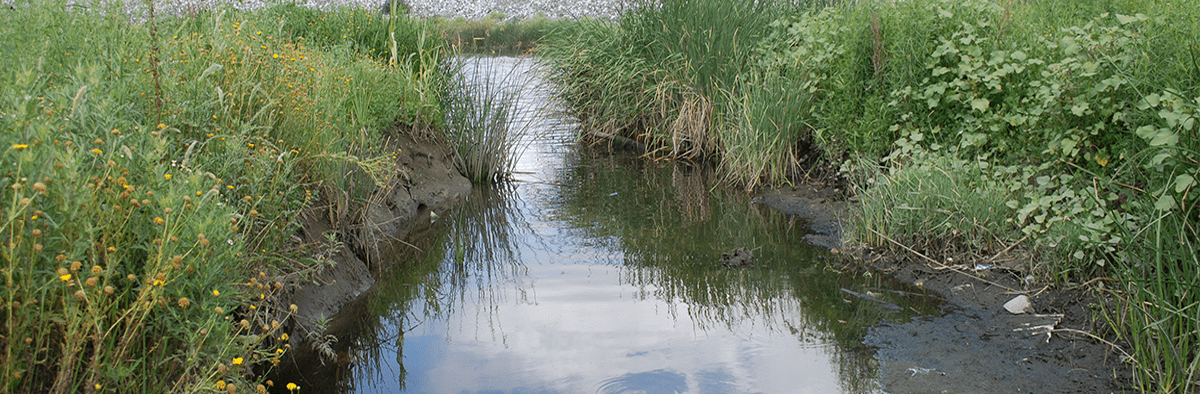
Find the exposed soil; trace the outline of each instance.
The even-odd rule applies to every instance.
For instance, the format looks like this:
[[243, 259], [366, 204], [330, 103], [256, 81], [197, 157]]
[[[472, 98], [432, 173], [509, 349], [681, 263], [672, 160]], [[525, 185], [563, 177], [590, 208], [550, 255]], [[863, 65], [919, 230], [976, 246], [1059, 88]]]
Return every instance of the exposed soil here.
[[347, 196], [326, 198], [332, 202], [314, 208], [303, 216], [302, 242], [313, 244], [326, 243], [326, 233], [332, 232], [346, 246], [331, 256], [323, 256], [334, 262], [314, 274], [303, 278], [295, 278], [287, 285], [289, 302], [298, 306], [291, 342], [293, 348], [307, 346], [321, 334], [317, 322], [325, 321], [374, 285], [373, 271], [377, 272], [395, 254], [413, 246], [408, 240], [409, 236], [430, 226], [430, 213], [446, 210], [460, 202], [471, 190], [471, 183], [455, 169], [453, 151], [434, 142], [415, 139], [405, 132], [400, 132], [390, 142], [389, 151], [398, 151], [395, 158], [402, 171], [395, 184], [388, 188], [376, 190], [368, 202], [351, 202]]
[[[880, 370], [880, 383], [884, 391], [894, 393], [1109, 393], [1132, 391], [1130, 371], [1122, 360], [1120, 351], [1093, 338], [1111, 336], [1104, 322], [1094, 320], [1092, 308], [1102, 301], [1080, 290], [1052, 289], [1045, 285], [1024, 283], [1021, 273], [998, 266], [977, 270], [973, 264], [935, 267], [925, 260], [866, 250], [849, 257], [852, 268], [887, 274], [897, 279], [937, 292], [948, 301], [942, 315], [921, 317], [906, 323], [886, 323], [869, 331], [863, 343], [875, 348]], [[761, 194], [755, 201], [810, 220], [814, 234], [806, 239], [813, 245], [834, 249], [840, 247], [841, 225], [848, 203], [839, 199], [840, 191], [832, 187], [802, 187], [773, 190]], [[1023, 314], [1012, 314], [1003, 307], [1006, 302], [1023, 293], [1031, 300], [1033, 310]]]

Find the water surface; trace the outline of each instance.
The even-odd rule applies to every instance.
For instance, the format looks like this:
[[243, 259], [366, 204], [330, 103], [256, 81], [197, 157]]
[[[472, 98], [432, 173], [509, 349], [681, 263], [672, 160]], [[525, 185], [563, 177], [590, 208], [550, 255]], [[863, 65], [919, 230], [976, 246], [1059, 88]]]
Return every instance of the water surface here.
[[[708, 168], [665, 162], [655, 162], [581, 148], [568, 139], [574, 124], [551, 106], [547, 85], [518, 83], [525, 91], [520, 105], [533, 135], [530, 147], [521, 153], [513, 183], [476, 189], [459, 211], [441, 213], [432, 233], [384, 273], [373, 290], [335, 319], [339, 361], [307, 371], [300, 386], [313, 392], [510, 393], [795, 393], [878, 392], [876, 363], [861, 342], [867, 326], [937, 309], [890, 291], [897, 285], [882, 278], [840, 273], [830, 268], [828, 251], [804, 244], [805, 220], [753, 204], [743, 193], [721, 187]], [[754, 251], [754, 267], [724, 268], [719, 258], [737, 247]], [[529, 64], [501, 57], [489, 70], [530, 68]], [[853, 293], [883, 300], [867, 300]]]

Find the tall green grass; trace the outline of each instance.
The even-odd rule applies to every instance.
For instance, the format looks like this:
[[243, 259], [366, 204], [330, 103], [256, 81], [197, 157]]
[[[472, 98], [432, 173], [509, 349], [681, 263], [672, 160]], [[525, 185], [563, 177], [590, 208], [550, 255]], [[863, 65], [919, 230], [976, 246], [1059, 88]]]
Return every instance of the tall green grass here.
[[697, 159], [712, 157], [720, 145], [717, 129], [724, 120], [727, 103], [742, 99], [734, 94], [752, 58], [751, 51], [776, 16], [793, 6], [783, 2], [731, 2], [696, 0], [676, 0], [641, 4], [622, 16], [620, 23], [614, 26], [593, 21], [565, 27], [546, 39], [537, 52], [559, 71], [556, 76], [563, 88], [562, 97], [571, 104], [590, 135], [602, 138], [618, 137], [638, 141], [651, 148], [648, 155]]
[[1197, 242], [1200, 237], [1195, 221], [1186, 217], [1195, 210], [1194, 203], [1185, 212], [1164, 212], [1145, 228], [1134, 230], [1126, 236], [1141, 242], [1127, 250], [1128, 254], [1111, 260], [1122, 281], [1113, 292], [1115, 304], [1104, 312], [1109, 324], [1119, 328], [1120, 338], [1128, 345], [1132, 363], [1137, 366], [1137, 383], [1142, 391], [1193, 393], [1200, 385], [1200, 336], [1196, 333], [1200, 324], [1200, 261]]
[[[4, 192], [1, 256], [0, 392], [181, 392], [257, 390], [251, 367], [279, 362], [286, 340], [279, 330], [294, 310], [278, 303], [287, 271], [306, 269], [303, 246], [286, 243], [297, 227], [297, 216], [329, 191], [382, 178], [392, 164], [376, 144], [392, 125], [440, 118], [435, 94], [421, 101], [416, 82], [430, 74], [419, 67], [390, 65], [367, 37], [378, 37], [387, 30], [421, 32], [414, 22], [362, 23], [354, 29], [373, 31], [337, 42], [315, 42], [290, 26], [323, 22], [304, 10], [282, 6], [256, 12], [222, 9], [198, 11], [188, 16], [129, 21], [122, 10], [99, 4], [71, 7], [56, 1], [36, 1], [0, 13], [0, 186]], [[428, 58], [441, 48], [409, 38], [400, 45], [404, 59]], [[321, 15], [332, 21], [368, 20], [366, 10], [341, 10]]]
[[508, 177], [520, 152], [520, 144], [528, 138], [533, 125], [527, 117], [538, 109], [523, 107], [519, 101], [524, 91], [533, 87], [534, 79], [527, 73], [529, 69], [521, 66], [520, 61], [510, 64], [503, 64], [511, 61], [504, 58], [458, 56], [445, 63], [443, 73], [446, 77], [442, 99], [446, 117], [445, 137], [458, 154], [459, 171], [477, 183], [491, 183], [498, 182]]

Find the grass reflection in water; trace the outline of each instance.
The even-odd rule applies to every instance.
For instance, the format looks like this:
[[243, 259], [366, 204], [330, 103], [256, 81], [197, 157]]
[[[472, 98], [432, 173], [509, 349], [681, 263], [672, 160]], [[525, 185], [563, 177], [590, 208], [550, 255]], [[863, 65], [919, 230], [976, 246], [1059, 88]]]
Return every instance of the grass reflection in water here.
[[[683, 324], [693, 338], [733, 335], [769, 347], [788, 346], [817, 349], [828, 358], [842, 392], [874, 392], [875, 367], [870, 354], [860, 343], [867, 327], [883, 320], [902, 320], [915, 313], [933, 313], [938, 306], [891, 292], [897, 285], [876, 277], [841, 273], [829, 268], [827, 252], [804, 245], [805, 221], [751, 204], [744, 194], [715, 187], [706, 169], [668, 163], [648, 163], [584, 151], [567, 154], [567, 163], [546, 182], [476, 189], [460, 211], [444, 213], [412, 256], [396, 256], [403, 263], [384, 273], [353, 326], [356, 334], [339, 333], [356, 368], [342, 368], [341, 391], [429, 390], [437, 364], [457, 363], [463, 375], [508, 358], [483, 350], [478, 359], [464, 361], [438, 353], [464, 342], [520, 353], [529, 336], [549, 334], [526, 332], [530, 315], [551, 314], [547, 324], [571, 325], [560, 320], [580, 317], [552, 308], [583, 309], [609, 301], [605, 308], [583, 314], [616, 313], [598, 318], [646, 325], [632, 315], [622, 315], [620, 309], [653, 303], [667, 319]], [[616, 289], [618, 301], [595, 300], [597, 293], [587, 293], [577, 304], [562, 306], [558, 297], [568, 291], [556, 287], [561, 273], [569, 277], [571, 272], [593, 272], [606, 289]], [[588, 384], [609, 388], [633, 384], [623, 379], [633, 376], [688, 376], [667, 364], [658, 370], [627, 373]], [[733, 269], [720, 266], [719, 255], [738, 247], [755, 249], [755, 267]], [[898, 312], [846, 295], [840, 288], [871, 294], [902, 307]], [[743, 388], [734, 376], [723, 386], [703, 386], [702, 371], [692, 372], [690, 384], [705, 387]], [[637, 330], [620, 332], [628, 342], [639, 342]], [[572, 391], [551, 381], [539, 390]], [[762, 337], [792, 338], [790, 346]], [[629, 357], [656, 351], [632, 349]]]

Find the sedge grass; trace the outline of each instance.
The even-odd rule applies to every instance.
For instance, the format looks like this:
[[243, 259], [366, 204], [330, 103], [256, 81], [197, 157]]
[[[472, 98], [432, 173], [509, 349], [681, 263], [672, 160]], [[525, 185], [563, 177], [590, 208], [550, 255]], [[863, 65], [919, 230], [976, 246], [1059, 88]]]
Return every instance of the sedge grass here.
[[519, 153], [519, 144], [525, 140], [532, 128], [530, 122], [522, 117], [524, 111], [537, 110], [520, 107], [520, 97], [523, 91], [530, 87], [533, 79], [521, 70], [528, 70], [519, 64], [513, 65], [503, 64], [508, 58], [458, 56], [447, 62], [443, 74], [447, 78], [443, 99], [446, 117], [445, 135], [458, 154], [459, 171], [477, 183], [495, 183], [506, 179], [511, 172]]

